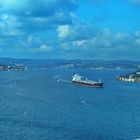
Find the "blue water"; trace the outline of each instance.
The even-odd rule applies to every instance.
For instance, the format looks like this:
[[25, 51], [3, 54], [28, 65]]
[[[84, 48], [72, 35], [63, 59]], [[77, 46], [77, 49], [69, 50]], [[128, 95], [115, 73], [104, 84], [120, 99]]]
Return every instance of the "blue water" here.
[[[132, 140], [140, 137], [140, 83], [132, 83], [117, 81], [115, 79], [116, 75], [127, 73], [130, 71], [126, 70], [117, 71], [105, 70], [96, 70], [74, 69], [69, 70], [55, 69], [37, 69], [36, 71], [32, 70], [21, 72], [0, 72], [0, 139], [9, 140]], [[104, 83], [104, 88], [102, 89], [91, 88], [75, 85], [70, 82], [71, 76], [76, 73], [86, 76], [91, 79], [98, 80], [100, 77]]]

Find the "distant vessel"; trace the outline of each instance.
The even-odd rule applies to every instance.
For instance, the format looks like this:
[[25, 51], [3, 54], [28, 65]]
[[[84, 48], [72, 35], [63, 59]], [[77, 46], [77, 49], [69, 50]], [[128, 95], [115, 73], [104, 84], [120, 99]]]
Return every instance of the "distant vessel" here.
[[98, 88], [102, 88], [103, 86], [103, 84], [100, 79], [99, 82], [96, 82], [92, 80], [88, 80], [87, 77], [85, 80], [81, 78], [84, 77], [77, 74], [76, 73], [73, 77], [72, 75], [72, 82], [77, 84], [85, 86], [89, 86]]

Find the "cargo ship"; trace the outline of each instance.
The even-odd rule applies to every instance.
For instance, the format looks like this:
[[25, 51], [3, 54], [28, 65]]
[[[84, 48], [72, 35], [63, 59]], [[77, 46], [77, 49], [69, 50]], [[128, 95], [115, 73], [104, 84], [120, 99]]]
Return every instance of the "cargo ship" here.
[[101, 88], [103, 87], [103, 84], [100, 79], [98, 82], [91, 80], [86, 79], [88, 78], [84, 79], [81, 79], [84, 77], [79, 75], [80, 74], [74, 74], [76, 75], [72, 76], [72, 82], [76, 84], [78, 84], [84, 86], [88, 86], [92, 87]]

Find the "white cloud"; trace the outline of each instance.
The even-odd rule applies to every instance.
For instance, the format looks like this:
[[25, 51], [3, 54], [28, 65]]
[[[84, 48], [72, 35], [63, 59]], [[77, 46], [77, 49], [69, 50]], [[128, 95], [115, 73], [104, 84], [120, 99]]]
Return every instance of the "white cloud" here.
[[138, 38], [134, 40], [137, 42], [135, 43], [140, 46], [140, 38]]
[[60, 44], [60, 48], [65, 51], [83, 51], [87, 50], [88, 44], [88, 40], [77, 40], [73, 41], [69, 41], [63, 42]]
[[73, 41], [76, 40], [74, 41], [79, 40], [83, 40], [89, 38], [95, 34], [95, 32], [94, 27], [85, 22], [74, 22], [73, 24], [69, 25], [62, 25], [57, 28], [58, 35], [58, 39], [59, 38], [63, 40], [69, 40]]
[[[77, 28], [78, 27], [73, 25], [69, 27], [69, 33], [68, 31], [66, 36], [65, 34], [65, 39], [64, 37], [62, 42], [61, 40], [61, 48], [65, 51], [82, 51], [91, 52], [95, 50], [95, 49], [102, 50], [110, 50], [112, 51], [116, 49], [118, 51], [122, 49], [124, 50], [131, 49], [129, 50], [133, 49], [133, 47], [137, 48], [140, 44], [140, 32], [138, 31], [134, 33], [117, 32], [113, 32], [111, 29], [107, 28], [101, 30], [97, 30], [97, 32], [94, 32], [94, 30], [90, 30], [90, 27], [88, 30], [88, 27], [84, 26], [85, 28], [83, 31], [83, 27], [81, 30], [82, 25]], [[84, 32], [85, 31], [87, 32], [83, 35], [82, 33]], [[86, 33], [87, 35], [86, 37], [85, 35]], [[72, 37], [73, 39], [70, 38]]]
[[135, 34], [136, 37], [140, 37], [140, 31], [136, 31]]
[[0, 35], [3, 36], [13, 36], [20, 35], [23, 33], [17, 28], [21, 25], [20, 24], [15, 16], [6, 14], [1, 14], [0, 17]]
[[58, 33], [58, 37], [61, 38], [66, 38], [69, 34], [70, 33], [69, 29], [69, 25], [62, 25], [57, 28]]
[[86, 40], [76, 40], [78, 41], [75, 41], [72, 43], [76, 46], [80, 46], [84, 45], [85, 42], [86, 44]]
[[129, 35], [126, 33], [118, 32], [117, 34], [116, 32], [115, 39], [118, 40], [122, 40], [128, 37]]
[[48, 52], [46, 53], [51, 52], [52, 52], [53, 49], [51, 49], [53, 48], [45, 44], [42, 44], [39, 48], [35, 48], [34, 51], [36, 52], [40, 52], [45, 53]]
[[27, 16], [45, 16], [43, 17], [49, 16], [54, 14], [54, 12], [59, 10], [60, 9], [67, 11], [65, 12], [70, 11], [70, 12], [73, 11], [77, 6], [77, 2], [74, 0], [35, 0], [37, 1], [31, 0], [21, 0], [23, 1], [15, 0], [0, 0], [1, 11], [6, 11], [12, 14], [22, 15]]
[[140, 45], [140, 31], [136, 31], [134, 36], [134, 40], [139, 47]]

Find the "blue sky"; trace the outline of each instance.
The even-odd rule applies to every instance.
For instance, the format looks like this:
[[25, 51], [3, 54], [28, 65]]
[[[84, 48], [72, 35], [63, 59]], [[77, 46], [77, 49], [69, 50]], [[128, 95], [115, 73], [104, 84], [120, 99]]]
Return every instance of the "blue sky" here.
[[140, 60], [140, 0], [34, 0], [21, 0], [23, 1], [15, 0], [0, 0], [0, 57], [28, 58], [32, 58], [65, 59], [101, 59], [108, 60], [119, 59], [136, 60]]

